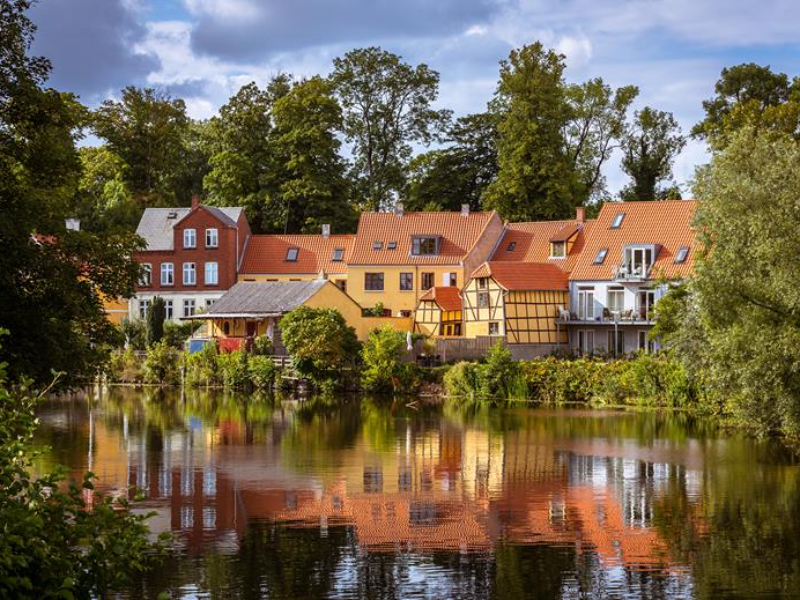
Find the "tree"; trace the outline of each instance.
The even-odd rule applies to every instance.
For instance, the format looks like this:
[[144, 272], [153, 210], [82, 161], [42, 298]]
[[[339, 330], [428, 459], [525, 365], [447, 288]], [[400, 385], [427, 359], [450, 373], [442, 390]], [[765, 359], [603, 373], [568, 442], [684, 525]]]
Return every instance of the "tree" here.
[[706, 118], [694, 126], [691, 132], [694, 137], [707, 140], [713, 148], [720, 149], [727, 145], [731, 134], [745, 127], [772, 130], [797, 136], [800, 132], [800, 86], [797, 79], [790, 83], [787, 75], [773, 72], [769, 66], [762, 66], [752, 63], [746, 63], [723, 69], [720, 78], [715, 85], [715, 96], [703, 102]]
[[392, 205], [395, 197], [403, 188], [405, 181], [404, 170], [412, 153], [411, 143], [429, 144], [449, 118], [449, 111], [436, 111], [431, 106], [438, 97], [439, 74], [423, 63], [415, 67], [401, 61], [401, 57], [376, 47], [351, 50], [343, 57], [334, 59], [334, 68], [330, 80], [344, 110], [344, 133], [348, 141], [353, 144], [354, 163], [353, 176], [360, 208], [364, 210], [378, 210]]
[[627, 130], [622, 143], [623, 155], [621, 166], [623, 171], [631, 177], [631, 183], [622, 190], [620, 195], [623, 200], [651, 200], [674, 196], [676, 187], [674, 183], [666, 187], [658, 186], [663, 182], [670, 182], [672, 175], [672, 164], [685, 145], [686, 141], [677, 123], [671, 113], [661, 111], [646, 107], [635, 113], [633, 125]]
[[75, 145], [80, 127], [86, 123], [87, 112], [72, 96], [42, 87], [50, 68], [46, 59], [27, 57], [35, 28], [24, 14], [31, 4], [23, 0], [1, 4], [0, 17], [0, 306], [0, 326], [13, 333], [2, 352], [2, 359], [8, 361], [11, 378], [31, 377], [40, 382], [51, 379], [51, 369], [68, 372], [60, 381], [67, 385], [95, 373], [107, 355], [106, 346], [119, 338], [116, 328], [104, 317], [102, 298], [130, 295], [140, 274], [138, 265], [128, 257], [140, 246], [134, 236], [118, 234], [99, 235], [65, 230], [64, 220], [69, 214], [81, 169]]
[[354, 365], [354, 359], [359, 355], [359, 345], [354, 329], [348, 325], [339, 311], [335, 309], [315, 308], [300, 306], [287, 314], [279, 321], [283, 342], [292, 358], [296, 370], [302, 377], [306, 377], [319, 384], [329, 381], [340, 382], [345, 374], [344, 370]]
[[142, 89], [130, 86], [123, 89], [121, 101], [106, 100], [94, 114], [93, 129], [98, 136], [106, 140], [109, 149], [123, 161], [125, 181], [139, 203], [144, 206], [173, 205], [177, 202], [188, 204], [192, 191], [179, 188], [175, 179], [182, 170], [185, 163], [185, 152], [184, 143], [189, 131], [189, 121], [186, 115], [184, 102], [151, 88]]
[[800, 194], [800, 144], [787, 135], [777, 138], [772, 134], [745, 129], [732, 135], [726, 148], [714, 157], [709, 167], [699, 172], [695, 192], [701, 202], [696, 223], [703, 243], [702, 256], [691, 286], [700, 326], [688, 331], [701, 340], [692, 346], [699, 351], [687, 361], [690, 368], [706, 367], [706, 375], [719, 398], [742, 421], [762, 432], [782, 432], [795, 436], [800, 432], [800, 318], [800, 263], [793, 259], [800, 251], [800, 241], [796, 229], [797, 198]]
[[362, 386], [368, 390], [380, 392], [402, 390], [410, 393], [413, 389], [413, 380], [415, 372], [415, 364], [404, 362], [403, 358], [408, 354], [406, 343], [406, 336], [403, 332], [395, 331], [388, 323], [383, 328], [370, 332], [369, 337], [362, 350], [362, 356], [364, 367], [362, 374]]
[[408, 167], [408, 179], [403, 195], [404, 206], [409, 210], [459, 210], [462, 204], [468, 204], [471, 210], [481, 210], [484, 191], [495, 179], [498, 171], [496, 142], [497, 130], [496, 124], [497, 116], [489, 112], [460, 117], [449, 130], [447, 137], [452, 146], [442, 149], [432, 150], [421, 154], [412, 159]]
[[141, 216], [141, 209], [133, 202], [133, 196], [124, 178], [124, 162], [104, 145], [99, 147], [85, 147], [78, 149], [82, 170], [74, 200], [72, 215], [80, 219], [82, 228], [91, 231], [103, 231], [121, 228], [134, 231]]
[[166, 306], [163, 298], [156, 296], [149, 305], [146, 315], [147, 331], [147, 345], [152, 346], [160, 342], [164, 335], [164, 323], [166, 316]]
[[566, 151], [563, 133], [570, 118], [571, 110], [566, 98], [566, 91], [563, 77], [564, 57], [550, 50], [546, 51], [540, 41], [511, 52], [508, 60], [501, 62], [500, 79], [494, 101], [495, 109], [503, 113], [498, 126], [498, 157], [499, 171], [497, 179], [487, 188], [484, 207], [498, 211], [505, 220], [518, 221], [570, 218], [583, 196], [581, 181], [570, 156]]

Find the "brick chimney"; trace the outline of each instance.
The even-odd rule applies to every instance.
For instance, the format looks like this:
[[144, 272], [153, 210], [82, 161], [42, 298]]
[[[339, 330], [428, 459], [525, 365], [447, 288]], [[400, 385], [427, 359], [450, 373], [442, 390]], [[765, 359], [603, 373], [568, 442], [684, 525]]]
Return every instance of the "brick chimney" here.
[[327, 239], [330, 235], [330, 224], [322, 224], [322, 237]]
[[576, 208], [576, 221], [580, 224], [584, 223], [585, 221], [585, 207], [581, 206]]
[[470, 208], [469, 204], [462, 204], [460, 213], [462, 217], [466, 217], [469, 216], [470, 212]]
[[191, 199], [191, 209], [194, 210], [198, 207], [200, 203], [198, 195], [194, 194]]

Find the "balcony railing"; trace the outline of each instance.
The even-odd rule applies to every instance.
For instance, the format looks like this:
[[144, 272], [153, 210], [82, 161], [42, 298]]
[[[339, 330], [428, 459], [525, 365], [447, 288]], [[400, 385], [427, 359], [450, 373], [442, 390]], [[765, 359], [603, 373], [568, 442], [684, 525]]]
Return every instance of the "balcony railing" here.
[[596, 324], [611, 325], [615, 324], [624, 325], [652, 325], [654, 314], [652, 308], [648, 310], [644, 308], [615, 311], [611, 311], [607, 309], [603, 309], [602, 313], [591, 316], [582, 315], [564, 310], [560, 311], [556, 321], [561, 324]]
[[639, 265], [628, 265], [624, 264], [613, 268], [613, 277], [614, 281], [642, 281], [646, 280], [649, 274], [650, 266], [645, 264]]

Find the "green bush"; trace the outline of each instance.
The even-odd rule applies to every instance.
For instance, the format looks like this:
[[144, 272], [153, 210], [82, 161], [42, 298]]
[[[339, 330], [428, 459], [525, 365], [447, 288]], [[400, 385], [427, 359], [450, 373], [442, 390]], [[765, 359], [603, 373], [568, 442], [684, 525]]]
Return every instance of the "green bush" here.
[[486, 356], [484, 368], [480, 370], [481, 380], [480, 396], [488, 398], [510, 398], [510, 386], [517, 383], [519, 372], [519, 363], [513, 359], [511, 351], [498, 341], [489, 351]]
[[462, 361], [453, 365], [444, 375], [443, 380], [445, 389], [450, 396], [455, 398], [472, 400], [479, 396], [479, 391], [482, 387], [480, 381], [482, 376], [480, 372], [483, 366], [473, 362]]
[[275, 380], [277, 369], [273, 361], [270, 356], [260, 355], [254, 355], [249, 357], [248, 364], [248, 373], [250, 382], [256, 389], [267, 389], [271, 388]]
[[254, 338], [251, 350], [252, 354], [266, 356], [271, 356], [274, 352], [274, 347], [273, 342], [268, 335], [261, 335]]
[[412, 392], [419, 386], [419, 375], [416, 364], [402, 361], [407, 356], [406, 334], [395, 330], [388, 324], [382, 328], [371, 332], [367, 341], [363, 346], [362, 355], [363, 368], [361, 382], [363, 388], [376, 392], [396, 391]]
[[221, 384], [221, 376], [220, 367], [218, 361], [219, 354], [215, 343], [206, 343], [201, 350], [187, 356], [186, 363], [187, 363], [186, 384], [190, 386], [215, 386]]
[[135, 350], [144, 351], [147, 345], [147, 328], [144, 319], [131, 319], [124, 318], [120, 327], [122, 331], [127, 347], [132, 348]]
[[152, 346], [160, 342], [163, 337], [164, 331], [164, 324], [166, 316], [166, 309], [165, 302], [161, 297], [157, 296], [151, 302], [146, 313], [146, 329], [147, 345]]
[[180, 382], [180, 372], [181, 354], [175, 349], [169, 346], [165, 340], [162, 340], [148, 349], [144, 364], [145, 381], [149, 383], [156, 383], [164, 385], [176, 384]]
[[181, 350], [183, 350], [186, 340], [190, 338], [198, 324], [192, 322], [178, 323], [171, 321], [165, 321], [164, 326], [163, 337], [171, 347]]
[[243, 351], [234, 351], [229, 353], [223, 353], [219, 354], [217, 359], [222, 382], [225, 387], [232, 387], [234, 388], [246, 386], [249, 380], [248, 357], [247, 353]]
[[143, 383], [145, 375], [143, 366], [143, 362], [136, 354], [132, 347], [125, 350], [112, 353], [107, 367], [106, 374], [111, 381], [119, 383]]

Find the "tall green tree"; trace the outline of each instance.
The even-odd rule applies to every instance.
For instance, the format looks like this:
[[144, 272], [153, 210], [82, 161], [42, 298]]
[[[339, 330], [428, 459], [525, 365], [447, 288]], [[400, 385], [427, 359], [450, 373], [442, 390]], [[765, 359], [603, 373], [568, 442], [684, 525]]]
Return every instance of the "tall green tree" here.
[[439, 74], [424, 64], [412, 66], [402, 61], [401, 57], [376, 47], [355, 49], [334, 60], [334, 68], [330, 78], [344, 111], [344, 134], [353, 147], [354, 160], [353, 177], [360, 210], [376, 210], [391, 206], [405, 184], [405, 168], [412, 154], [412, 143], [429, 144], [449, 119], [449, 111], [436, 110], [431, 107], [438, 97]]
[[[623, 157], [621, 163], [622, 170], [631, 178], [631, 182], [620, 193], [622, 200], [651, 200], [675, 197], [677, 187], [672, 180], [672, 167], [675, 159], [685, 146], [686, 141], [677, 122], [671, 113], [661, 111], [648, 107], [636, 112], [632, 125], [626, 131], [622, 144]], [[662, 186], [663, 182], [669, 185]]]
[[99, 235], [65, 230], [64, 219], [70, 214], [81, 171], [75, 143], [88, 112], [70, 95], [42, 88], [51, 67], [45, 58], [27, 56], [35, 29], [25, 14], [31, 3], [22, 0], [0, 3], [0, 179], [0, 306], [0, 327], [12, 331], [0, 359], [7, 361], [11, 378], [30, 377], [42, 382], [51, 379], [51, 369], [66, 371], [65, 384], [93, 374], [106, 356], [105, 345], [116, 339], [116, 331], [102, 311], [102, 297], [130, 294], [139, 275], [139, 266], [129, 258], [139, 243], [130, 235]]
[[133, 200], [133, 196], [124, 178], [124, 162], [104, 145], [97, 147], [85, 147], [78, 149], [81, 166], [81, 174], [75, 196], [72, 215], [81, 219], [81, 228], [93, 231], [103, 231], [118, 228], [134, 231], [142, 212]]

